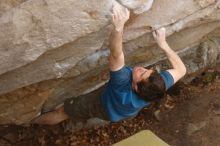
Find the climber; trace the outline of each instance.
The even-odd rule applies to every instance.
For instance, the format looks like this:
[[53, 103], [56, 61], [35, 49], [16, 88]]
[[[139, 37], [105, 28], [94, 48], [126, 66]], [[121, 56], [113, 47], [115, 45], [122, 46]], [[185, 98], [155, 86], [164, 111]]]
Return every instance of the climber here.
[[143, 67], [136, 67], [132, 68], [127, 66], [125, 66], [125, 62], [122, 44], [123, 29], [126, 22], [129, 19], [130, 13], [125, 7], [114, 6], [113, 9], [112, 21], [114, 25], [114, 29], [111, 34], [110, 39], [110, 51], [109, 60], [110, 78], [107, 84], [103, 87], [102, 92], [96, 91], [92, 93], [75, 98], [70, 98], [65, 101], [63, 106], [51, 112], [49, 112], [38, 117], [31, 121], [31, 123], [44, 124], [50, 124], [48, 125], [56, 124], [60, 122], [69, 118], [76, 119], [87, 119], [95, 117], [105, 120], [114, 122], [135, 117], [141, 109], [147, 106], [152, 102], [159, 99], [163, 98], [165, 95], [165, 91], [177, 82], [181, 78], [186, 74], [186, 68], [178, 55], [171, 49], [166, 41], [165, 28], [161, 28], [153, 32], [153, 35], [156, 41], [160, 48], [164, 51], [168, 58], [173, 68], [159, 73], [155, 70], [151, 69], [147, 69]]

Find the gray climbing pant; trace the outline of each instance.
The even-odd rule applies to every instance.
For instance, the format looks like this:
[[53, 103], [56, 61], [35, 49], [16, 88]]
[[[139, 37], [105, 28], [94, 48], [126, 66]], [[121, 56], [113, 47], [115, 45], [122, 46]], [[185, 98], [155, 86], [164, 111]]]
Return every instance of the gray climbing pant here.
[[105, 111], [101, 103], [101, 96], [103, 89], [103, 87], [100, 88], [88, 94], [77, 97], [70, 98], [65, 101], [64, 104], [64, 110], [67, 115], [72, 119], [77, 120], [86, 120], [92, 118], [98, 118], [104, 120], [109, 121], [109, 120]]

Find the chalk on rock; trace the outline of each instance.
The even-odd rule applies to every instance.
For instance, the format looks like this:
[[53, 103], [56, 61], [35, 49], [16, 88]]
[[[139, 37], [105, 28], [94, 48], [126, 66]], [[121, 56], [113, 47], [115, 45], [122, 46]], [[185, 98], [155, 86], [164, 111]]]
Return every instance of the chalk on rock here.
[[131, 11], [132, 9], [135, 14], [140, 14], [147, 11], [151, 8], [154, 1], [155, 0], [118, 0], [119, 3], [124, 6], [130, 9]]

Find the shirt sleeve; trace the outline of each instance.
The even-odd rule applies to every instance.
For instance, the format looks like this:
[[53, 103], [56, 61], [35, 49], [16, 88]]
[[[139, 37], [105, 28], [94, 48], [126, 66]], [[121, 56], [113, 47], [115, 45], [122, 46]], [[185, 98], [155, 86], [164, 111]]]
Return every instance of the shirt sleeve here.
[[125, 67], [124, 65], [124, 67], [117, 71], [110, 71], [110, 78], [109, 83], [110, 81], [111, 85], [116, 85], [118, 86], [130, 83], [130, 82], [132, 75], [132, 69], [129, 67]]
[[160, 72], [160, 74], [162, 77], [164, 81], [166, 89], [167, 91], [172, 85], [173, 87], [174, 81], [173, 76], [167, 71], [164, 71]]

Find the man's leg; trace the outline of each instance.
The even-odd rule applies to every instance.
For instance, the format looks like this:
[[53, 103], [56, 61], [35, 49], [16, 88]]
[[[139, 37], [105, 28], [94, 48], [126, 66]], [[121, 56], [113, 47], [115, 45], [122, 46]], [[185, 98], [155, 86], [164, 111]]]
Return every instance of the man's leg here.
[[108, 120], [107, 114], [105, 112], [100, 100], [101, 94], [103, 90], [104, 87], [102, 87], [88, 94], [77, 97], [71, 98], [66, 99], [63, 106], [51, 112], [49, 112], [38, 117], [31, 121], [31, 123], [39, 124], [43, 124], [52, 125], [57, 124], [69, 118], [71, 118], [77, 121], [87, 120], [94, 117], [99, 118], [104, 120]]
[[64, 112], [64, 108], [63, 106], [55, 110], [44, 114], [32, 120], [31, 123], [36, 124], [40, 124], [53, 125], [57, 124], [69, 118], [67, 114]]

